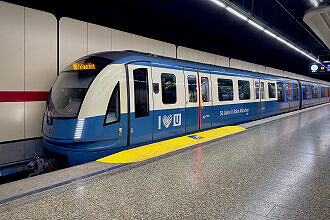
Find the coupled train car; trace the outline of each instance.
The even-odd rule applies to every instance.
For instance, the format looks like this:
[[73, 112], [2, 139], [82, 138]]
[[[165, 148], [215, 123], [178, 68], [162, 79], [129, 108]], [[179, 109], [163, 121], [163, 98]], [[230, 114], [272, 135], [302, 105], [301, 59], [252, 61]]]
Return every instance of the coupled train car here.
[[94, 160], [122, 150], [148, 143], [162, 140], [201, 130], [229, 125], [234, 125], [330, 101], [330, 90], [329, 85], [323, 85], [291, 78], [286, 78], [228, 68], [197, 63], [130, 51], [104, 52], [84, 57], [74, 62], [59, 75], [50, 92], [43, 122], [43, 145], [49, 151], [66, 157], [70, 165], [75, 165]]

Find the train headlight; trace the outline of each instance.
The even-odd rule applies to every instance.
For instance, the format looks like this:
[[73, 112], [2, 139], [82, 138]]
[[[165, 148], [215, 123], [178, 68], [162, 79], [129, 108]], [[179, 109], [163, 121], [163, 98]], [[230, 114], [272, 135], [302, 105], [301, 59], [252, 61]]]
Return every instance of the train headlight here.
[[50, 111], [47, 111], [46, 115], [47, 123], [48, 125], [52, 125], [53, 120], [52, 115]]
[[83, 129], [84, 127], [85, 119], [78, 119], [75, 131], [74, 138], [75, 139], [80, 139], [82, 135]]

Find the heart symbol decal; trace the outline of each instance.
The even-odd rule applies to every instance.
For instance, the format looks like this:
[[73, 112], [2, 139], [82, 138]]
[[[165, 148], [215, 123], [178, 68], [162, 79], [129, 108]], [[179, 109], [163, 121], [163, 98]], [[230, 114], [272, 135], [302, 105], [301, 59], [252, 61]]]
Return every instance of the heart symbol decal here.
[[168, 128], [172, 121], [172, 115], [166, 116], [165, 114], [162, 118], [163, 123], [166, 128]]

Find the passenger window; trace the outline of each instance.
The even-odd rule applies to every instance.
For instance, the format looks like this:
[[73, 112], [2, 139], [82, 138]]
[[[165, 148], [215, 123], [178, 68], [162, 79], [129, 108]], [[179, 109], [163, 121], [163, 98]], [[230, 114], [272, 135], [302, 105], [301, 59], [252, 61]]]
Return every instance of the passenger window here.
[[176, 103], [177, 96], [176, 95], [176, 76], [173, 74], [167, 73], [163, 73], [161, 74], [162, 92], [162, 100], [164, 104], [172, 104]]
[[313, 97], [314, 98], [318, 98], [319, 94], [318, 87], [316, 86], [312, 86], [312, 91], [313, 95], [312, 93]]
[[218, 86], [218, 97], [219, 101], [229, 101], [233, 100], [234, 95], [233, 94], [233, 81], [229, 79], [219, 79], [217, 80]]
[[255, 99], [258, 100], [259, 100], [260, 96], [259, 98], [259, 89], [260, 91], [259, 85], [259, 81], [255, 81]]
[[264, 82], [261, 82], [260, 95], [261, 93], [261, 99], [265, 99], [264, 94]]
[[303, 94], [303, 99], [306, 100], [308, 99], [308, 90], [306, 85], [304, 85], [302, 86]]
[[250, 82], [248, 81], [242, 80], [238, 80], [238, 85], [239, 95], [239, 99], [242, 100], [249, 100], [250, 98]]
[[297, 84], [293, 84], [293, 101], [294, 101], [299, 99], [298, 86]]
[[138, 68], [140, 69], [135, 69], [133, 72], [134, 83], [134, 87], [135, 107], [135, 118], [143, 117], [149, 115], [149, 101], [148, 80], [148, 72], [147, 68]]
[[321, 90], [321, 97], [326, 97], [326, 92], [324, 87], [322, 87]]
[[201, 77], [201, 89], [202, 101], [205, 102], [209, 102], [209, 81], [207, 77]]
[[197, 83], [196, 76], [187, 75], [188, 83], [189, 98], [189, 102], [194, 103], [198, 102], [197, 101]]
[[286, 85], [287, 87], [286, 94], [287, 92], [287, 101], [292, 101], [291, 96], [291, 89], [290, 91], [291, 87], [290, 84], [287, 83]]
[[119, 88], [119, 84], [118, 82], [112, 93], [109, 103], [106, 116], [105, 124], [115, 123], [116, 122], [120, 120], [120, 95]]
[[277, 82], [277, 88], [278, 98], [278, 102], [283, 102], [285, 101], [284, 88], [284, 84], [281, 82]]
[[276, 98], [276, 96], [275, 83], [268, 83], [269, 98]]

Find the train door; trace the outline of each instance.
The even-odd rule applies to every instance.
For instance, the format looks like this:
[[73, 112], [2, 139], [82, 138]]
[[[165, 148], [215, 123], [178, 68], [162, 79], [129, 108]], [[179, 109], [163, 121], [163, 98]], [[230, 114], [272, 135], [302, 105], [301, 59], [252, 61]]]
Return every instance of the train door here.
[[299, 109], [303, 108], [302, 107], [303, 97], [303, 92], [302, 85], [300, 81], [298, 81], [299, 85], [299, 89], [300, 93], [299, 91], [300, 96], [298, 97], [300, 98], [299, 101]]
[[128, 136], [130, 145], [133, 145], [145, 142], [152, 141], [153, 125], [153, 102], [151, 86], [152, 84], [152, 80], [150, 63], [146, 62], [136, 62], [128, 65], [129, 83], [130, 99], [130, 105], [129, 130], [130, 136]]
[[257, 103], [257, 111], [258, 113], [257, 118], [261, 118], [261, 103], [260, 88], [260, 79], [255, 79], [254, 82], [255, 96], [255, 100]]
[[185, 85], [185, 132], [187, 133], [191, 132], [196, 131], [199, 129], [199, 99], [200, 101], [199, 95], [198, 76], [197, 70], [191, 69], [186, 69], [188, 68], [184, 69]]
[[212, 111], [212, 105], [211, 86], [211, 77], [209, 72], [201, 70], [200, 72], [199, 70], [199, 76], [200, 100], [199, 98], [200, 104], [199, 103], [200, 107], [199, 106], [200, 112], [200, 129], [204, 129], [211, 128], [212, 124], [212, 117], [211, 119]]
[[288, 105], [288, 111], [290, 111], [292, 98], [291, 83], [288, 83], [287, 81], [286, 86], [286, 98]]
[[185, 90], [184, 81], [185, 83], [183, 68], [177, 67], [162, 66], [160, 64], [152, 68], [153, 91], [154, 109], [153, 139], [154, 140], [158, 140], [172, 137], [180, 135], [185, 133]]
[[260, 80], [260, 115], [261, 117], [265, 117], [266, 109], [266, 103], [267, 97], [266, 97], [267, 95], [265, 91], [265, 86], [266, 88], [267, 84], [264, 80]]

